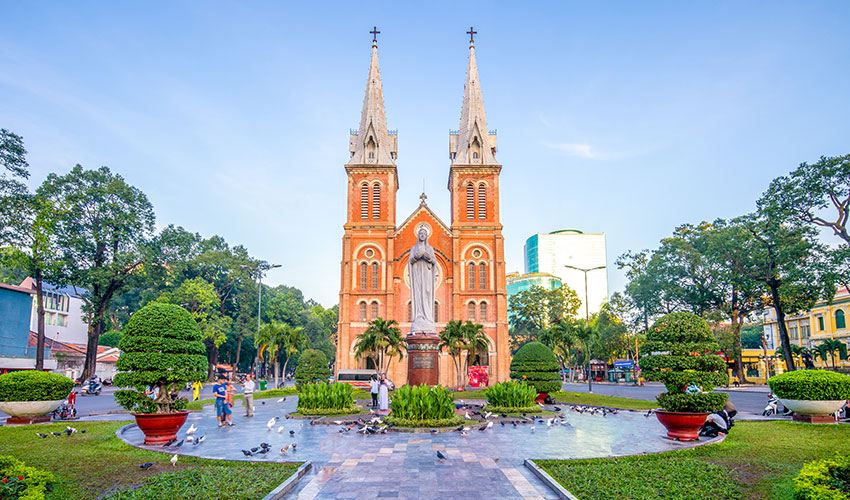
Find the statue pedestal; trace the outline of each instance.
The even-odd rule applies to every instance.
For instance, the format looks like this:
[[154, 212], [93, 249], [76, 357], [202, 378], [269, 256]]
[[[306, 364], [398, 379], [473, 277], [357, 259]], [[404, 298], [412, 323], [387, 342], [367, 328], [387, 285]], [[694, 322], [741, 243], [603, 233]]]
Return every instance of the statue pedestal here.
[[439, 385], [439, 337], [435, 334], [415, 333], [417, 334], [410, 334], [405, 338], [408, 345], [408, 385]]

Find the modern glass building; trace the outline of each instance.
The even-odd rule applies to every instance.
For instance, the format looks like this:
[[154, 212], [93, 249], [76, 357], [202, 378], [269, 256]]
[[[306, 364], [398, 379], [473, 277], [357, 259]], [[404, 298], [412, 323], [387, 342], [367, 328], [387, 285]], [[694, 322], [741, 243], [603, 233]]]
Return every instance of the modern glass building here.
[[[585, 233], [576, 229], [564, 229], [548, 233], [540, 233], [533, 235], [527, 239], [524, 249], [525, 271], [526, 275], [539, 273], [552, 275], [559, 278], [563, 284], [574, 290], [582, 301], [582, 306], [579, 311], [579, 317], [584, 317], [584, 302], [587, 298], [590, 313], [598, 312], [601, 305], [608, 297], [607, 268], [587, 272], [587, 291], [585, 291], [585, 273], [573, 268], [590, 269], [606, 266], [606, 242], [604, 233]], [[508, 292], [510, 296], [510, 284]]]

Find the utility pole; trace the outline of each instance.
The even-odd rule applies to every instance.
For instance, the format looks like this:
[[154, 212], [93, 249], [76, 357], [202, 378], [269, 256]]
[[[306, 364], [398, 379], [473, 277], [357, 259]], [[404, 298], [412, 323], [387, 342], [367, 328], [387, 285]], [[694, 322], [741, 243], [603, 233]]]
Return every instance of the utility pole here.
[[588, 288], [587, 273], [591, 271], [605, 269], [606, 265], [588, 269], [581, 268], [568, 265], [564, 265], [564, 267], [584, 272], [585, 292], [585, 297], [584, 301], [586, 314], [585, 317], [585, 324], [587, 339], [587, 363], [588, 385], [588, 392], [592, 394], [591, 352], [590, 339], [589, 314], [589, 305]]

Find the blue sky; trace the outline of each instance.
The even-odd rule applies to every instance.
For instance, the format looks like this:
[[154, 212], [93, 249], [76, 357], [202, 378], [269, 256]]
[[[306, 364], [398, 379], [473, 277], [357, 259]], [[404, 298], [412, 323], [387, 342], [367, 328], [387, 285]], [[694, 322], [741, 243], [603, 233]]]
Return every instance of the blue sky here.
[[77, 162], [90, 169], [106, 164], [148, 195], [156, 210], [158, 228], [173, 223], [206, 236], [219, 234], [260, 258], [285, 266], [270, 273], [267, 283], [295, 285], [328, 307], [338, 301], [342, 227], [344, 221], [349, 128], [357, 128], [368, 66], [372, 25], [379, 27], [379, 52], [389, 128], [399, 130], [398, 223], [417, 207], [424, 177], [429, 205], [448, 221], [448, 130], [458, 126], [467, 59], [467, 27], [475, 25], [478, 63], [489, 127], [498, 130], [502, 213], [508, 269], [522, 271], [522, 245], [529, 235], [568, 227], [607, 233], [610, 292], [622, 289], [625, 280], [612, 262], [628, 249], [652, 248], [678, 224], [747, 213], [772, 179], [793, 169], [798, 163], [850, 152], [850, 68], [850, 2], [551, 2], [297, 2], [0, 2], [0, 125], [25, 137], [35, 187], [50, 172], [66, 173]]

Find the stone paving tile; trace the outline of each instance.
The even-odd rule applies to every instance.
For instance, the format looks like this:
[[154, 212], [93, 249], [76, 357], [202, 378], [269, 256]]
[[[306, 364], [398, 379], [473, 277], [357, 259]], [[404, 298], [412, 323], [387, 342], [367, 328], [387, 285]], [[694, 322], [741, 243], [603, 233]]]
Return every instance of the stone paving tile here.
[[[467, 500], [502, 498], [556, 498], [522, 465], [525, 458], [587, 458], [669, 450], [687, 447], [663, 438], [664, 430], [654, 417], [648, 418], [637, 412], [625, 412], [607, 417], [565, 412], [567, 425], [523, 424], [512, 425], [513, 419], [505, 419], [506, 425], [500, 425], [498, 419], [492, 429], [463, 436], [455, 432], [431, 434], [392, 433], [364, 436], [353, 431], [341, 433], [336, 425], [310, 425], [308, 421], [284, 419], [285, 414], [294, 410], [298, 398], [289, 398], [281, 404], [267, 399], [265, 405], [258, 405], [253, 419], [234, 416], [235, 427], [217, 428], [212, 407], [191, 414], [178, 439], [184, 438], [186, 428], [193, 424], [201, 429], [195, 436], [206, 434], [206, 441], [200, 446], [183, 445], [180, 454], [235, 460], [280, 461], [313, 461], [314, 468], [288, 497], [310, 500], [324, 498], [413, 498], [420, 500], [437, 497], [448, 498], [459, 496]], [[240, 450], [258, 446], [261, 441], [270, 443], [273, 451], [265, 456], [245, 458]], [[131, 444], [140, 445], [143, 437], [138, 429], [132, 429], [123, 435]], [[279, 454], [283, 445], [297, 443], [297, 451]], [[442, 465], [435, 456], [438, 449], [449, 458]], [[266, 425], [272, 417], [280, 417], [270, 432]], [[156, 451], [176, 452], [163, 447], [148, 447]], [[481, 488], [482, 478], [486, 478], [487, 487]], [[276, 431], [278, 426], [283, 427], [281, 434]]]

